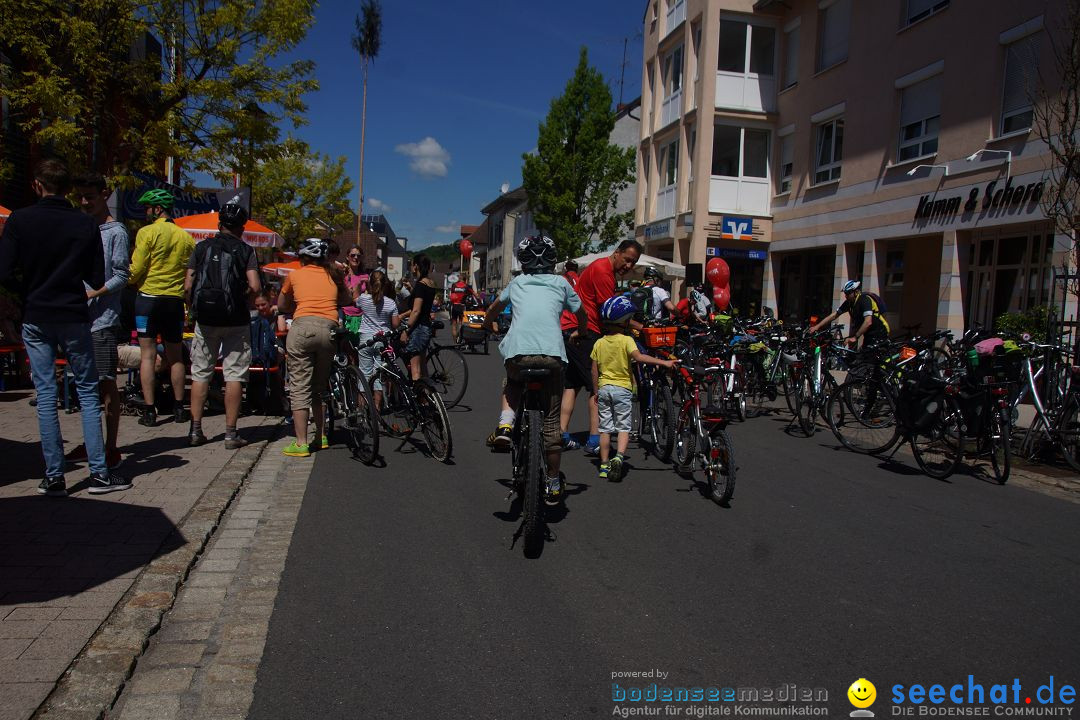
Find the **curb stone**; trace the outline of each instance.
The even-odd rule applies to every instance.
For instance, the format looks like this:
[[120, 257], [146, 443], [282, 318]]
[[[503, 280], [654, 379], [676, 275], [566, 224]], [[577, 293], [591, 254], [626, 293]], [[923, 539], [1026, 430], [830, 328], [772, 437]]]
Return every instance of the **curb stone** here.
[[173, 606], [180, 587], [206, 547], [233, 500], [267, 448], [278, 439], [276, 434], [271, 439], [259, 441], [237, 451], [217, 475], [188, 514], [174, 530], [172, 538], [179, 541], [177, 549], [157, 557], [141, 570], [132, 586], [59, 680], [53, 690], [32, 716], [34, 720], [102, 720], [119, 695], [153, 634], [160, 628], [163, 615]]

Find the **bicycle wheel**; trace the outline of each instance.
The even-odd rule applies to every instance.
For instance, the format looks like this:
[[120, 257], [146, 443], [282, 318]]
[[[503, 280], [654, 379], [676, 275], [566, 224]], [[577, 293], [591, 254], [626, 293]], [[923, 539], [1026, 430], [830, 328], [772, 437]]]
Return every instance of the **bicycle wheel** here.
[[468, 381], [468, 369], [464, 354], [456, 348], [447, 346], [440, 346], [427, 357], [429, 377], [440, 395], [446, 408], [452, 408], [461, 400], [465, 393]]
[[733, 494], [736, 476], [736, 469], [734, 460], [733, 447], [730, 437], [723, 428], [718, 425], [712, 428], [708, 434], [708, 446], [705, 461], [705, 472], [711, 498], [717, 503], [723, 505], [729, 502]]
[[755, 359], [745, 365], [744, 405], [746, 418], [756, 418], [766, 412], [768, 397], [764, 376], [764, 372], [759, 360]]
[[452, 453], [452, 441], [450, 425], [446, 410], [440, 395], [428, 383], [418, 383], [415, 389], [417, 406], [419, 413], [418, 423], [426, 441], [430, 453], [433, 458], [441, 462], [448, 461]]
[[373, 402], [373, 395], [367, 380], [356, 367], [350, 366], [344, 370], [343, 382], [344, 414], [342, 426], [346, 433], [346, 443], [355, 456], [367, 465], [374, 463], [378, 455], [379, 441], [378, 419]]
[[526, 552], [534, 551], [539, 543], [543, 543], [543, 499], [544, 491], [543, 446], [542, 430], [543, 418], [539, 410], [524, 410], [524, 418], [523, 439], [526, 444], [524, 462], [522, 517], [522, 531], [524, 536]]
[[697, 436], [692, 415], [688, 412], [680, 415], [675, 434], [675, 439], [673, 452], [675, 469], [677, 473], [687, 475], [693, 473], [693, 460], [696, 450]]
[[[746, 388], [746, 377], [745, 366], [740, 362], [736, 361], [735, 369], [729, 400], [739, 420], [744, 422], [747, 418], [747, 410], [745, 390]], [[722, 377], [721, 383], [725, 382]]]
[[1065, 460], [1075, 471], [1080, 472], [1080, 402], [1075, 394], [1071, 394], [1060, 416], [1058, 425], [1061, 451]]
[[991, 412], [989, 427], [989, 437], [991, 456], [991, 462], [995, 477], [1000, 484], [1005, 484], [1009, 477], [1011, 469], [1011, 426], [1010, 411], [1006, 409], [996, 409]]
[[802, 378], [803, 374], [802, 369], [794, 365], [784, 364], [781, 376], [781, 382], [784, 389], [784, 394], [785, 400], [789, 409], [793, 414], [797, 414], [797, 409], [800, 398], [801, 386]]
[[379, 422], [383, 429], [390, 437], [403, 438], [412, 433], [414, 429], [408, 402], [400, 383], [394, 376], [387, 372], [381, 372], [379, 376], [382, 381], [383, 389], [383, 410], [378, 414]]
[[665, 381], [657, 381], [654, 385], [654, 389], [650, 417], [652, 448], [654, 454], [662, 463], [670, 461], [675, 441], [675, 412], [670, 388]]
[[930, 428], [916, 432], [911, 437], [911, 446], [916, 462], [926, 475], [936, 479], [944, 479], [954, 473], [963, 458], [962, 420], [960, 410], [955, 402], [947, 399], [939, 417]]
[[857, 379], [840, 384], [829, 396], [826, 406], [826, 415], [831, 430], [842, 445], [855, 452], [873, 454], [884, 452], [892, 448], [901, 435], [895, 417], [895, 403], [891, 395], [883, 384], [873, 379]]

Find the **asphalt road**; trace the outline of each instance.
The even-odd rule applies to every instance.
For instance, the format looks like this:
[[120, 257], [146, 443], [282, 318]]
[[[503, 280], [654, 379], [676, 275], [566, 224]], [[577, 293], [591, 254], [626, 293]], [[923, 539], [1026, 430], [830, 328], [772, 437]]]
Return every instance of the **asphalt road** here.
[[[1080, 506], [1019, 487], [1002, 487], [966, 474], [942, 483], [919, 475], [912, 464], [890, 464], [841, 450], [826, 431], [809, 440], [785, 435], [786, 417], [762, 417], [731, 427], [740, 472], [732, 507], [723, 509], [704, 497], [702, 489], [631, 447], [631, 470], [622, 484], [600, 481], [589, 458], [568, 452], [564, 464], [572, 486], [564, 515], [549, 518], [553, 536], [538, 559], [527, 559], [512, 539], [519, 522], [506, 499], [509, 457], [490, 454], [482, 442], [494, 423], [501, 368], [494, 350], [491, 357], [471, 356], [467, 409], [452, 411], [456, 457], [450, 467], [384, 441], [385, 468], [370, 469], [352, 460], [342, 445], [319, 454], [303, 505], [275, 608], [250, 718], [565, 718], [613, 716], [613, 686], [779, 687], [824, 688], [832, 715], [851, 712], [845, 692], [861, 676], [878, 685], [877, 717], [886, 717], [893, 684], [966, 682], [1007, 683], [1018, 677], [1027, 693], [1049, 678], [1080, 685]], [[614, 672], [668, 672], [666, 678], [613, 678]], [[584, 427], [583, 404], [574, 425]]]

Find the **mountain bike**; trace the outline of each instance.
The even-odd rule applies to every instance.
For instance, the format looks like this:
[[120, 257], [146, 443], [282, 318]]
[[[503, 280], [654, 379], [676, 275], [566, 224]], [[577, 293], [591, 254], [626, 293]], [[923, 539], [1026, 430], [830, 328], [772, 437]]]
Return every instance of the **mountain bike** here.
[[[429, 380], [440, 395], [445, 408], [451, 408], [457, 405], [465, 394], [468, 382], [468, 368], [464, 354], [456, 345], [439, 345], [433, 338], [424, 356]], [[433, 326], [434, 330], [442, 329], [445, 325], [440, 321], [436, 321]]]
[[[667, 371], [657, 366], [642, 363], [634, 363], [637, 388], [637, 410], [635, 417], [639, 438], [649, 446], [654, 456], [662, 462], [670, 461], [675, 439], [675, 416], [671, 385]], [[648, 351], [670, 359], [676, 357], [670, 353], [674, 345], [675, 327], [658, 325], [643, 329], [643, 341]]]
[[839, 385], [829, 369], [829, 358], [836, 354], [849, 351], [833, 344], [833, 333], [829, 330], [823, 330], [808, 338], [808, 346], [803, 352], [799, 367], [798, 383], [792, 391], [795, 420], [805, 436], [810, 438], [816, 431], [816, 419], [818, 415], [825, 416], [828, 398]]
[[736, 470], [732, 441], [726, 431], [727, 415], [723, 409], [712, 404], [702, 407], [702, 396], [709, 397], [711, 387], [720, 383], [723, 375], [730, 374], [731, 370], [716, 364], [704, 366], [678, 367], [678, 374], [685, 389], [685, 400], [680, 408], [676, 428], [676, 441], [674, 451], [675, 470], [681, 474], [692, 474], [697, 467], [703, 470], [710, 498], [722, 506], [731, 500], [735, 486]]
[[518, 370], [525, 386], [512, 431], [512, 461], [514, 486], [522, 498], [522, 522], [521, 531], [524, 536], [524, 549], [527, 554], [535, 553], [544, 542], [544, 512], [546, 489], [546, 463], [543, 436], [544, 412], [541, 408], [541, 394], [544, 379], [552, 372], [544, 368], [526, 368]]
[[323, 399], [326, 416], [326, 434], [331, 438], [338, 427], [345, 433], [346, 443], [355, 456], [365, 464], [373, 464], [378, 456], [379, 436], [377, 413], [372, 401], [373, 395], [367, 380], [359, 371], [353, 358], [354, 354], [350, 333], [343, 329], [337, 329], [331, 334], [339, 346], [332, 360], [331, 372]]
[[452, 454], [452, 440], [450, 423], [442, 398], [430, 378], [422, 378], [416, 381], [412, 380], [407, 369], [399, 362], [390, 333], [383, 331], [371, 338], [363, 346], [376, 348], [375, 371], [374, 377], [379, 379], [383, 387], [383, 406], [378, 414], [379, 424], [387, 435], [406, 441], [418, 428], [425, 439], [429, 455], [440, 462], [447, 462]]

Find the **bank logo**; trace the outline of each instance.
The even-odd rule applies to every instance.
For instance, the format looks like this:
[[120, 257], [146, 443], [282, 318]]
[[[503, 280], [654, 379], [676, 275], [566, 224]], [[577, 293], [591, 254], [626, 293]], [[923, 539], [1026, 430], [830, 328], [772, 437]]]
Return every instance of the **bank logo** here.
[[866, 709], [872, 705], [876, 699], [876, 688], [871, 682], [864, 678], [860, 678], [853, 683], [848, 689], [847, 694], [849, 702], [857, 709], [849, 714], [851, 718], [873, 718], [875, 714], [871, 711]]
[[721, 238], [727, 240], [748, 240], [752, 239], [753, 233], [753, 219], [749, 217], [727, 216], [722, 216]]

